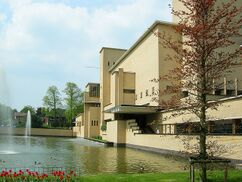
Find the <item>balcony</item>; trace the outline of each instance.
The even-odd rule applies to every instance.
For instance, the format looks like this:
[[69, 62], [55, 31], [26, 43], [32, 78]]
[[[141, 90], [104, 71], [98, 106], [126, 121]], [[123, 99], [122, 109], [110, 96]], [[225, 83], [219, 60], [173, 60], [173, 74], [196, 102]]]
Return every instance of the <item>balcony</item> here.
[[100, 98], [97, 96], [90, 96], [90, 92], [85, 92], [84, 95], [84, 103], [99, 103], [100, 102]]

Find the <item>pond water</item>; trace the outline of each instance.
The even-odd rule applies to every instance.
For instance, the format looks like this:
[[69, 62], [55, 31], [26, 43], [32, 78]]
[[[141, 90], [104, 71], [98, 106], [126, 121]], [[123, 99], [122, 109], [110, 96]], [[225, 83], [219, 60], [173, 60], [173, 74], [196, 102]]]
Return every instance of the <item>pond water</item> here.
[[[71, 168], [77, 169], [82, 174], [111, 173], [128, 173], [149, 172], [158, 172], [179, 171], [183, 170], [184, 161], [173, 159], [175, 158], [168, 158], [160, 154], [147, 152], [145, 151], [135, 149], [120, 147], [106, 147], [102, 144], [79, 138], [33, 137], [29, 137], [28, 145], [26, 145], [26, 138], [19, 136], [0, 136], [0, 169], [7, 168], [27, 168], [31, 169], [40, 168], [56, 167]], [[8, 142], [11, 141], [11, 146]]]

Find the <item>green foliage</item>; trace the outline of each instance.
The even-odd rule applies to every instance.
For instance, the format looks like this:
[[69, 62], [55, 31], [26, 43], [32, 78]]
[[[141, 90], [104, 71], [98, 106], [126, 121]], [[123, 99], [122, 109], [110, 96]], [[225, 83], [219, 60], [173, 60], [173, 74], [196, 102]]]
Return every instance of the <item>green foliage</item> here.
[[[21, 112], [26, 113], [29, 111], [30, 111], [31, 115], [31, 127], [34, 128], [41, 128], [43, 123], [42, 113], [39, 111], [39, 107], [36, 111], [35, 108], [29, 105], [25, 106], [24, 106], [22, 110], [21, 111]], [[19, 123], [17, 127], [25, 127], [25, 124], [23, 123]]]
[[29, 105], [25, 106], [24, 107], [20, 112], [27, 113], [29, 110], [31, 114], [32, 115], [36, 114], [35, 108]]
[[66, 85], [65, 89], [63, 91], [65, 94], [65, 99], [64, 97], [66, 108], [65, 115], [67, 119], [69, 125], [71, 125], [72, 121], [73, 121], [75, 116], [79, 113], [83, 112], [83, 94], [76, 84], [71, 82], [67, 82]]
[[107, 124], [105, 123], [106, 124], [102, 124], [101, 129], [102, 131], [106, 131], [107, 129]]
[[61, 95], [57, 87], [55, 86], [50, 86], [47, 91], [45, 97], [44, 95], [43, 102], [44, 106], [48, 107], [47, 108], [47, 111], [45, 111], [48, 116], [53, 116], [54, 118], [54, 120], [56, 123], [58, 114], [56, 110], [62, 106], [61, 99]]
[[98, 140], [102, 140], [102, 136], [94, 136], [93, 138]]

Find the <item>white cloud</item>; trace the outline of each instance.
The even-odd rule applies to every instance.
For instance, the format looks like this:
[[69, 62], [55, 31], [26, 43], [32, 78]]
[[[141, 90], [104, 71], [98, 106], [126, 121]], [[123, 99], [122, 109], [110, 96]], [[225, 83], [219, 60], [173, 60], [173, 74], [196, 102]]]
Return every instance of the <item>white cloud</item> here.
[[[68, 5], [69, 0], [64, 3], [48, 3], [47, 0], [4, 0], [10, 5], [11, 15], [1, 32], [0, 39], [0, 59], [2, 64], [15, 74], [19, 74], [26, 67], [30, 70], [35, 70], [30, 77], [37, 77], [43, 72], [50, 77], [54, 77], [54, 75], [61, 75], [70, 81], [80, 79], [82, 83], [95, 80], [98, 80], [99, 73], [95, 69], [95, 73], [85, 68], [85, 66], [99, 65], [99, 51], [102, 46], [128, 48], [156, 19], [168, 19], [169, 10], [163, 0], [133, 0], [129, 3], [95, 7], [94, 8]], [[6, 20], [5, 15], [0, 14], [0, 20]], [[15, 71], [11, 65], [14, 65]], [[44, 71], [48, 68], [48, 72]]]
[[1, 13], [0, 11], [0, 23], [4, 22], [6, 19], [6, 15]]

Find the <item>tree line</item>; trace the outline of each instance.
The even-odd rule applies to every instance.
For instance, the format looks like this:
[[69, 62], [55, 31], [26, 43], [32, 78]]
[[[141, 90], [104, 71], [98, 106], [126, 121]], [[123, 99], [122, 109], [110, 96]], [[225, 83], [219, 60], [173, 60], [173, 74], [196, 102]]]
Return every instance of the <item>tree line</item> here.
[[[60, 91], [55, 85], [49, 86], [42, 100], [43, 102], [43, 106], [36, 109], [30, 105], [24, 106], [20, 111], [20, 113], [26, 113], [30, 110], [32, 122], [32, 128], [49, 127], [70, 127], [75, 120], [75, 116], [83, 111], [83, 93], [79, 87], [75, 83], [71, 82], [66, 82], [64, 90]], [[0, 126], [4, 127], [10, 125], [17, 127], [24, 127], [26, 118], [22, 117], [23, 118], [17, 118], [14, 113], [18, 113], [16, 109], [13, 109], [7, 106], [0, 104]]]
[[[50, 116], [53, 118], [53, 123], [57, 123], [58, 123], [59, 118], [63, 118], [63, 114], [65, 116], [66, 120], [65, 126], [71, 126], [71, 124], [74, 120], [75, 116], [79, 113], [83, 112], [83, 93], [79, 87], [74, 83], [70, 82], [67, 82], [63, 91], [62, 91], [64, 94], [64, 98], [62, 98], [61, 94], [57, 87], [53, 85], [48, 88], [46, 94], [43, 98], [43, 106], [44, 104], [46, 110], [45, 112]], [[51, 125], [52, 123], [48, 123]]]

